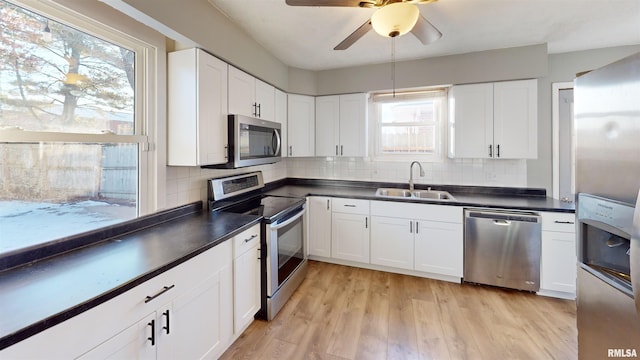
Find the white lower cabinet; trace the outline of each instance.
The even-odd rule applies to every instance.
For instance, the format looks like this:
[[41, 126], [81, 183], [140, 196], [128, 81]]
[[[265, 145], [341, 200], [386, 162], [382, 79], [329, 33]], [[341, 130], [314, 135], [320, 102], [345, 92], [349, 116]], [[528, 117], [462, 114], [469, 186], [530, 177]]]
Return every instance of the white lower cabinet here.
[[462, 223], [427, 221], [416, 221], [417, 230], [415, 238], [415, 247], [414, 270], [461, 278], [463, 275], [463, 230]]
[[398, 268], [413, 270], [414, 266], [414, 230], [413, 232], [414, 221], [402, 218], [398, 218], [378, 216], [371, 216], [371, 263], [373, 264]]
[[372, 223], [371, 228], [371, 263], [391, 267], [412, 270], [457, 278], [461, 278], [463, 274], [463, 221], [462, 207], [439, 205], [394, 202], [372, 201], [371, 206]]
[[308, 213], [309, 217], [308, 242], [308, 255], [312, 256], [327, 257], [331, 257], [331, 233], [329, 230], [332, 226], [331, 197], [319, 197], [313, 196], [307, 198]]
[[260, 285], [260, 226], [256, 225], [234, 237], [234, 318], [233, 323], [234, 333], [238, 335], [248, 327], [254, 321], [254, 316], [261, 306]]
[[[212, 248], [104, 303], [0, 351], [0, 359], [32, 359], [36, 358], [61, 359], [214, 359], [219, 357], [239, 334], [234, 334], [234, 309], [241, 313], [251, 313], [251, 320], [259, 306], [260, 283], [256, 244], [259, 244], [259, 225], [247, 230], [258, 234], [250, 241], [244, 243], [248, 248], [234, 260], [234, 244], [245, 232]], [[234, 288], [234, 266], [236, 270], [236, 285]], [[245, 262], [242, 254], [248, 255]], [[244, 322], [250, 321], [241, 316]]]
[[370, 263], [369, 244], [369, 200], [348, 199], [334, 198], [332, 202], [331, 229], [331, 254], [332, 258], [363, 263]]
[[559, 295], [555, 292], [563, 293], [564, 297], [574, 298], [576, 290], [577, 264], [577, 254], [575, 232], [575, 215], [566, 213], [549, 213], [543, 212], [542, 215], [541, 275], [541, 280], [540, 293], [544, 295], [547, 292], [553, 292], [552, 295]]
[[[84, 354], [80, 359], [168, 359], [185, 358], [214, 359], [220, 356], [233, 337], [233, 328], [231, 315], [233, 306], [232, 296], [231, 245], [228, 241], [211, 250], [214, 254], [207, 254], [215, 268], [201, 281], [191, 288], [180, 288], [181, 284], [177, 281], [163, 288], [157, 293], [149, 296], [159, 295], [157, 297], [144, 300], [147, 305], [171, 296], [174, 288], [177, 296], [164, 305], [147, 315], [141, 320]], [[183, 273], [179, 276], [202, 278], [203, 273]]]

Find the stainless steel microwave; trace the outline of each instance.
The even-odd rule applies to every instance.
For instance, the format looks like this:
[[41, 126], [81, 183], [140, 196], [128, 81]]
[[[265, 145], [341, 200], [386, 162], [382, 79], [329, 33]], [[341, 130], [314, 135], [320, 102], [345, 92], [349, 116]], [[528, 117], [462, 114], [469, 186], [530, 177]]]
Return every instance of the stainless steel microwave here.
[[215, 165], [205, 167], [220, 168], [238, 168], [273, 163], [277, 162], [281, 160], [281, 124], [279, 123], [236, 114], [228, 115], [228, 157], [229, 161], [225, 164]]

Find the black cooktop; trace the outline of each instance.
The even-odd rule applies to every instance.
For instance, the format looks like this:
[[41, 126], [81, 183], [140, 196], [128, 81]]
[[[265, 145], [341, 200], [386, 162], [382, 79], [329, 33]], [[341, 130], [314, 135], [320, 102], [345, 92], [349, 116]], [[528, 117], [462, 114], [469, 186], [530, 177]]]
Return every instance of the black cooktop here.
[[274, 222], [286, 216], [293, 211], [297, 212], [298, 208], [305, 203], [305, 199], [301, 198], [273, 196], [262, 196], [262, 195], [231, 204], [219, 210], [220, 211], [255, 215], [262, 216], [268, 222]]

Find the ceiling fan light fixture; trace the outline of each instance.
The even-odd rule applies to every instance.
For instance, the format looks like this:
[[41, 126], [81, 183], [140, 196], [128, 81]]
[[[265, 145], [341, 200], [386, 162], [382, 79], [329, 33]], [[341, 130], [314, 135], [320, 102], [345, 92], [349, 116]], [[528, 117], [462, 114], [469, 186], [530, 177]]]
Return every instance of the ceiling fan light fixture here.
[[402, 2], [397, 2], [384, 6], [376, 11], [371, 18], [371, 24], [375, 31], [379, 34], [386, 37], [394, 37], [403, 35], [412, 30], [416, 23], [420, 15], [418, 7], [413, 4]]

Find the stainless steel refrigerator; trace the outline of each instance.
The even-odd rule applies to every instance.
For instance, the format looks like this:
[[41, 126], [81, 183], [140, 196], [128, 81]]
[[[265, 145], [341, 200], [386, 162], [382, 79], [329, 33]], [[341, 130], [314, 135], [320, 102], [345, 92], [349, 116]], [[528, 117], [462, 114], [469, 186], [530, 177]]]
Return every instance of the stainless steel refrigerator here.
[[578, 255], [577, 306], [579, 359], [598, 359], [640, 356], [640, 133], [640, 52], [578, 77], [574, 83], [575, 105], [576, 154], [577, 224]]

